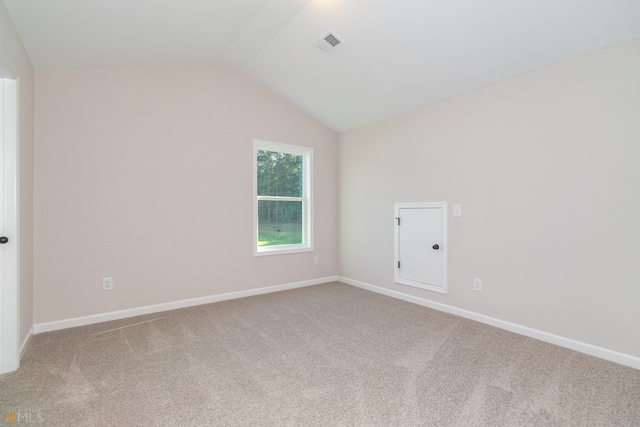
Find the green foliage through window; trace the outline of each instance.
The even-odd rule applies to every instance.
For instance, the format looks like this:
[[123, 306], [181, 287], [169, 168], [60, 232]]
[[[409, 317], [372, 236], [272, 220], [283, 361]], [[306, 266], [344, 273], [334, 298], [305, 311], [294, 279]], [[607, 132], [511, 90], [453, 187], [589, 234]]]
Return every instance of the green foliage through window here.
[[304, 154], [295, 154], [287, 152], [258, 149], [256, 153], [256, 178], [258, 203], [257, 207], [258, 247], [285, 245], [300, 245], [305, 243], [304, 233], [305, 211], [304, 176], [305, 158]]
[[259, 219], [259, 229], [258, 246], [265, 246], [289, 244], [299, 244], [303, 243], [302, 234], [302, 202], [280, 201], [269, 201], [261, 200], [259, 203], [259, 212], [262, 214]]
[[302, 197], [303, 156], [280, 152], [259, 150], [257, 155], [258, 177], [258, 196], [295, 197]]

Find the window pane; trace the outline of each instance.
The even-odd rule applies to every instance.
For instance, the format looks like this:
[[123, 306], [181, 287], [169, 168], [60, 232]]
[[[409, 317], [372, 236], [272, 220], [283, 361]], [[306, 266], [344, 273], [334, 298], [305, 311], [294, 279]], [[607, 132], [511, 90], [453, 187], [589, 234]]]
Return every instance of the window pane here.
[[298, 201], [272, 201], [260, 200], [258, 203], [258, 246], [288, 245], [291, 244], [302, 244], [302, 202]]
[[258, 150], [257, 155], [257, 174], [258, 196], [302, 197], [303, 156], [299, 155], [272, 151]]

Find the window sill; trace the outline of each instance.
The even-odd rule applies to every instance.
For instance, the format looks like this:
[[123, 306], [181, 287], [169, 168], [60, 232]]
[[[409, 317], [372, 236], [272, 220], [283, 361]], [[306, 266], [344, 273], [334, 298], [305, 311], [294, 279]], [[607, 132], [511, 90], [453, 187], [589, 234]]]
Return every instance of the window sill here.
[[314, 251], [312, 247], [304, 245], [278, 245], [280, 246], [262, 247], [258, 250], [254, 251], [254, 256], [263, 256], [278, 255], [296, 253], [309, 252]]

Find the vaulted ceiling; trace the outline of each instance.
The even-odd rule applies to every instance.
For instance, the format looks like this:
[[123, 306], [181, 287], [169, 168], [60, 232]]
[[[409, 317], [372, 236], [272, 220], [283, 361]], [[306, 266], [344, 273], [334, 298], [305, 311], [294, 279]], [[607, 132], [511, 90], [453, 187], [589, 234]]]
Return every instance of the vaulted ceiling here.
[[[640, 0], [167, 0], [3, 0], [36, 69], [197, 65], [212, 64], [233, 68], [258, 81], [334, 130], [344, 131], [419, 107], [522, 73], [640, 36]], [[329, 30], [344, 42], [327, 55], [315, 45]]]

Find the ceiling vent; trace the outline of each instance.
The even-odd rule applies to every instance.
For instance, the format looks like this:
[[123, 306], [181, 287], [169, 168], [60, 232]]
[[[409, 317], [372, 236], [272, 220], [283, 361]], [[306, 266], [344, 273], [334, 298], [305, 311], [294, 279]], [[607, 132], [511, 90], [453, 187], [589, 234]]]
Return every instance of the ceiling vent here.
[[316, 46], [326, 54], [331, 52], [344, 43], [336, 34], [332, 32], [328, 32], [328, 33], [324, 35], [321, 39], [317, 41]]

